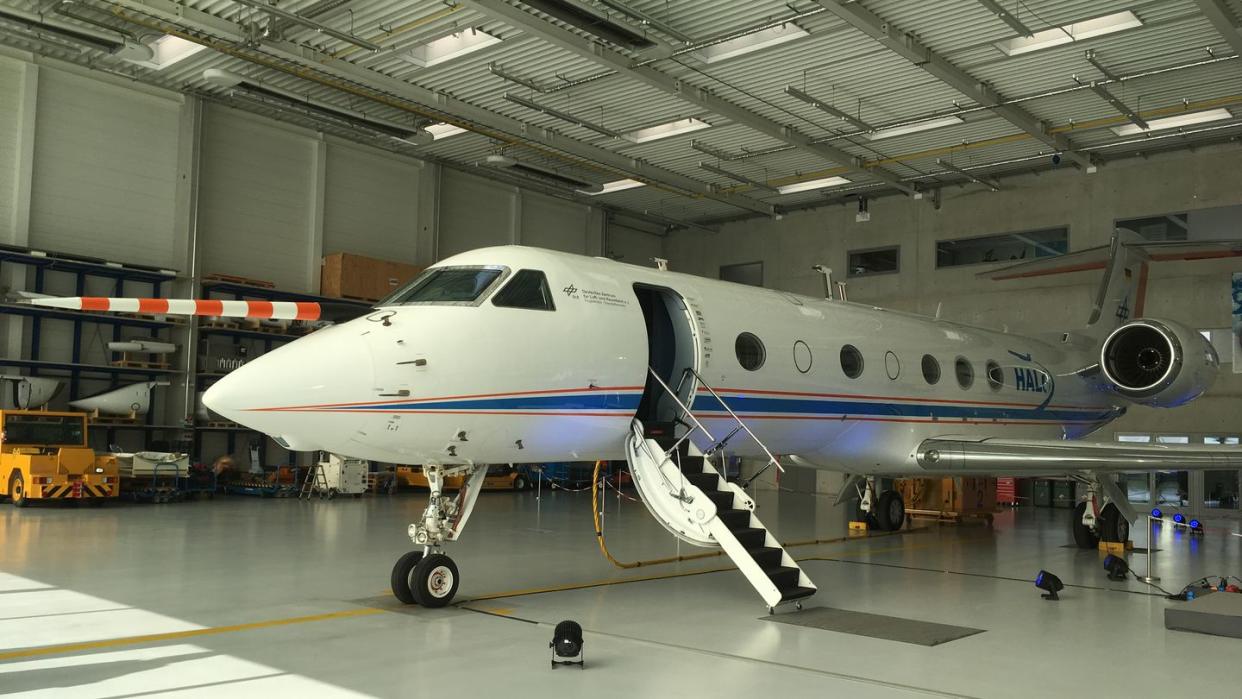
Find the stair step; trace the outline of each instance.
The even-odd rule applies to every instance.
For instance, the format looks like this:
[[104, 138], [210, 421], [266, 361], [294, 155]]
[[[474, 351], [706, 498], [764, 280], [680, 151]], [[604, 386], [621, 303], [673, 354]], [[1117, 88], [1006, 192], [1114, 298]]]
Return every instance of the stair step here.
[[748, 549], [754, 549], [763, 548], [766, 540], [766, 529], [748, 527], [736, 530], [731, 530], [743, 548]]
[[719, 487], [719, 477], [714, 473], [699, 472], [701, 473], [690, 473], [686, 474], [686, 480], [707, 493], [717, 492]]
[[815, 595], [816, 589], [812, 588], [798, 587], [794, 587], [787, 590], [782, 590], [782, 601], [791, 601], [801, 599]]
[[732, 531], [748, 528], [751, 520], [751, 514], [749, 510], [737, 509], [719, 509], [716, 516]]
[[693, 473], [700, 473], [704, 471], [704, 460], [702, 456], [681, 456], [680, 461], [681, 471], [688, 474]]
[[711, 491], [706, 493], [719, 510], [724, 510], [733, 509], [733, 506], [735, 497], [733, 492], [727, 491]]
[[798, 568], [780, 566], [773, 568], [764, 568], [763, 572], [771, 579], [774, 585], [780, 590], [784, 590], [797, 588], [800, 572]]
[[760, 568], [765, 569], [779, 567], [783, 558], [781, 549], [773, 547], [760, 546], [746, 551]]

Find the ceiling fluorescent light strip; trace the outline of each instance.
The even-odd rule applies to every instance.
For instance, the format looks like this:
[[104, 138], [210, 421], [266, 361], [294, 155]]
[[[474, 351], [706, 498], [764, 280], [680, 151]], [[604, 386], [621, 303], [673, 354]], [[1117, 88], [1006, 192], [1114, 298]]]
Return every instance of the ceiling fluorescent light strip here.
[[841, 177], [830, 177], [804, 181], [777, 187], [777, 191], [782, 195], [832, 187], [851, 183], [851, 180]]
[[633, 143], [643, 143], [710, 128], [711, 124], [695, 118], [685, 118], [666, 123], [634, 130], [620, 134], [621, 137]]
[[466, 128], [446, 123], [436, 123], [426, 126], [424, 130], [431, 134], [435, 140], [438, 140], [467, 132]]
[[595, 196], [645, 186], [643, 182], [628, 178], [611, 182], [605, 183], [596, 187], [577, 190], [581, 193], [591, 196]]
[[693, 52], [698, 59], [709, 64], [733, 58], [809, 36], [809, 32], [791, 21], [778, 26], [748, 34], [708, 46]]
[[995, 42], [995, 46], [1009, 57], [1066, 44], [1142, 26], [1143, 22], [1131, 11], [1127, 10], [1103, 16], [1035, 32], [1029, 36], [1019, 36], [1011, 39]]
[[1228, 109], [1222, 108], [1186, 113], [1158, 119], [1147, 120], [1148, 128], [1144, 129], [1136, 124], [1128, 124], [1112, 128], [1111, 131], [1118, 136], [1129, 136], [1152, 131], [1157, 131], [1210, 122], [1232, 119], [1233, 115]]
[[956, 125], [965, 122], [960, 116], [947, 116], [944, 117], [886, 128], [880, 128], [866, 135], [869, 140], [878, 140]]
[[486, 48], [502, 41], [499, 37], [477, 29], [469, 29], [442, 37], [413, 48], [398, 57], [422, 68], [429, 68]]

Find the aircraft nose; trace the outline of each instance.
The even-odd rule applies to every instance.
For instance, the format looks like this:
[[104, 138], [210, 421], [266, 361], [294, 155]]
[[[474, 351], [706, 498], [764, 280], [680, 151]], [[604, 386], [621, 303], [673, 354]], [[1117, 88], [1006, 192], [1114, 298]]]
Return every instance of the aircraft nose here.
[[341, 411], [340, 405], [365, 401], [373, 383], [371, 353], [357, 331], [343, 325], [324, 329], [259, 356], [215, 382], [203, 395], [204, 406], [226, 418], [269, 435], [294, 451], [332, 450], [353, 435], [360, 415]]

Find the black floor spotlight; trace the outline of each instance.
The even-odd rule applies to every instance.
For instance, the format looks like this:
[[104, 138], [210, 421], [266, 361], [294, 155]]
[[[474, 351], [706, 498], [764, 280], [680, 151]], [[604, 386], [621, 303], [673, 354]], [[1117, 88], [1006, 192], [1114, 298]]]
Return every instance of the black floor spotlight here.
[[1127, 562], [1123, 558], [1110, 554], [1105, 557], [1103, 561], [1103, 565], [1108, 574], [1108, 579], [1114, 581], [1124, 581], [1130, 571]]
[[1055, 601], [1060, 599], [1058, 593], [1064, 586], [1060, 578], [1053, 574], [1045, 570], [1041, 570], [1034, 581], [1037, 588], [1045, 590], [1046, 594], [1041, 595], [1042, 599]]
[[555, 670], [558, 665], [578, 665], [580, 669], [584, 667], [583, 647], [584, 643], [581, 626], [575, 622], [568, 619], [557, 624], [554, 630], [554, 636], [549, 646], [552, 650], [551, 668]]

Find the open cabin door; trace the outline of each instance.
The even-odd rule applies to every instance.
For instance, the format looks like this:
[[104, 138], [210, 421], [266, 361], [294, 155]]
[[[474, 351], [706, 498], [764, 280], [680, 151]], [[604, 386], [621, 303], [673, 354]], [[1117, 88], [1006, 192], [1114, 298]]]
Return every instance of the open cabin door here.
[[[644, 316], [648, 345], [648, 366], [677, 394], [677, 399], [689, 407], [696, 388], [696, 378], [687, 369], [698, 370], [699, 356], [697, 334], [688, 306], [680, 295], [671, 289], [635, 283], [634, 289]], [[635, 417], [645, 425], [653, 426], [673, 423], [678, 416], [678, 404], [648, 372], [646, 376], [645, 388]]]

